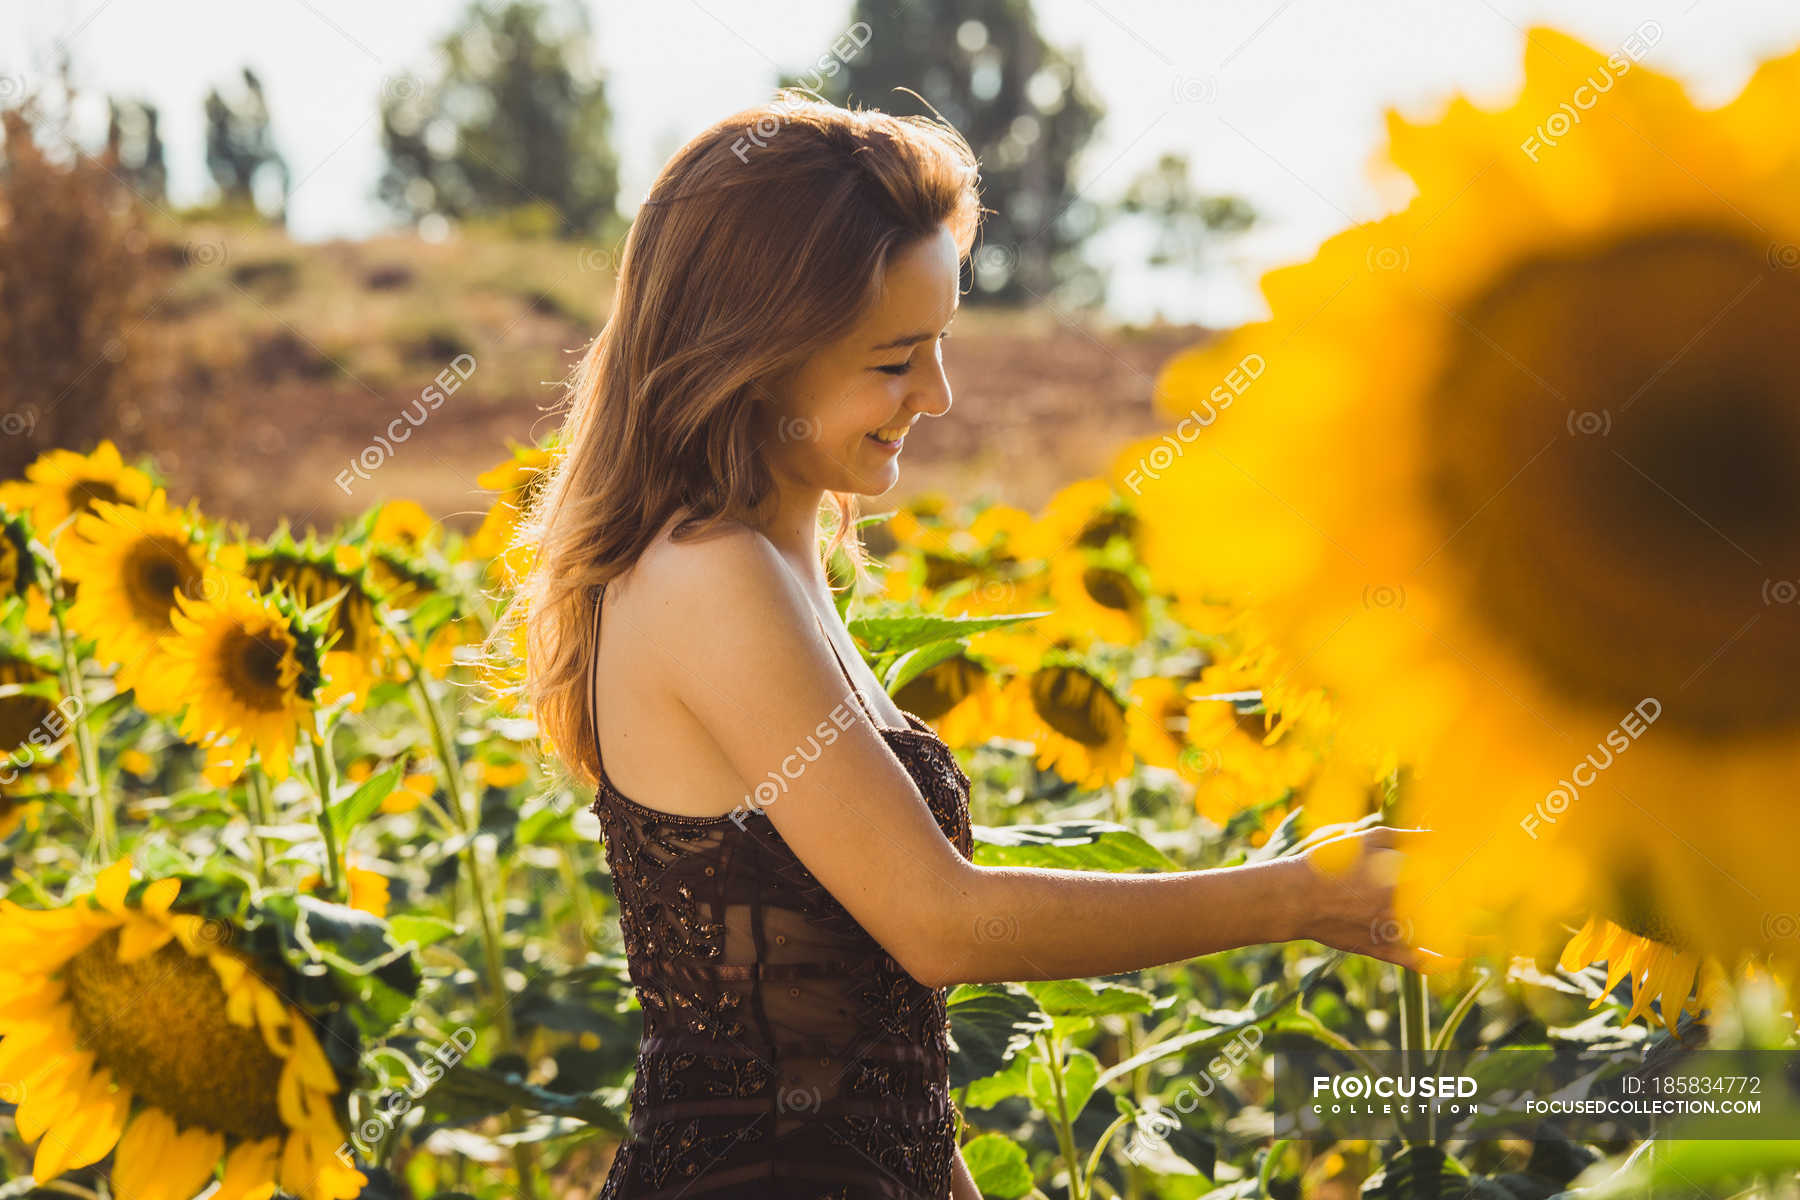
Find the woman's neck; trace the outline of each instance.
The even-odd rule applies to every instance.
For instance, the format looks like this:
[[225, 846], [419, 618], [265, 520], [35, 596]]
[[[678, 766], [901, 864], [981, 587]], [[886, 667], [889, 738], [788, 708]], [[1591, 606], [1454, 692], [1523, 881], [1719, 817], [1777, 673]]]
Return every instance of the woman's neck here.
[[749, 522], [762, 533], [797, 571], [803, 571], [802, 580], [825, 587], [828, 583], [819, 555], [819, 513], [825, 495], [822, 489], [783, 488], [777, 492], [758, 517]]

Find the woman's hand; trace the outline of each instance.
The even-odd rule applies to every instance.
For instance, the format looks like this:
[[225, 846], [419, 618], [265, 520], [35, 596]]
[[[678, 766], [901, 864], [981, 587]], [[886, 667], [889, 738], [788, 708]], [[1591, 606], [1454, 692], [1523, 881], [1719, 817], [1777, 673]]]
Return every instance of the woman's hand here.
[[1377, 826], [1362, 831], [1325, 835], [1298, 857], [1307, 867], [1310, 880], [1299, 935], [1342, 950], [1377, 958], [1422, 972], [1437, 971], [1454, 965], [1456, 960], [1412, 944], [1410, 926], [1396, 917], [1393, 908], [1395, 885], [1406, 849], [1418, 849], [1424, 839], [1434, 836], [1430, 831]]

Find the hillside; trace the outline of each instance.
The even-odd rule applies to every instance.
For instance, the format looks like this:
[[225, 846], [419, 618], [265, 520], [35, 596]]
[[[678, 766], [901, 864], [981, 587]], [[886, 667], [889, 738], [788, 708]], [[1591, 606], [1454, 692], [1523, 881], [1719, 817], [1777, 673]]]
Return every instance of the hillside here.
[[[506, 438], [529, 439], [549, 431], [561, 381], [606, 317], [612, 274], [609, 249], [470, 232], [436, 245], [407, 235], [303, 245], [267, 229], [197, 226], [160, 238], [149, 341], [157, 353], [157, 382], [121, 420], [120, 442], [155, 456], [179, 500], [194, 495], [210, 513], [242, 520], [261, 533], [281, 518], [322, 527], [385, 498], [407, 496], [465, 527], [487, 506], [474, 478], [503, 455]], [[949, 416], [923, 424], [908, 442], [897, 500], [934, 488], [962, 498], [984, 493], [1025, 507], [1040, 504], [1059, 484], [1102, 468], [1120, 441], [1161, 426], [1149, 404], [1155, 370], [1169, 355], [1206, 335], [1196, 327], [1114, 330], [1041, 311], [999, 312], [968, 308], [944, 350], [957, 400]], [[375, 439], [453, 359], [470, 374], [404, 443], [382, 449]]]

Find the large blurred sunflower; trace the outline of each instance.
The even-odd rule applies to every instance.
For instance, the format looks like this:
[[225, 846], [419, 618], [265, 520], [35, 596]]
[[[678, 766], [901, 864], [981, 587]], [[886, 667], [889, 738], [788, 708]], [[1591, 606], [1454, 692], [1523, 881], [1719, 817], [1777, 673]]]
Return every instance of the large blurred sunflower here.
[[[1184, 451], [1170, 464], [1147, 443], [1122, 453], [1114, 471], [1138, 495], [1155, 576], [1267, 603], [1283, 644], [1338, 695], [1342, 740], [1360, 754], [1396, 753], [1414, 768], [1406, 816], [1443, 834], [1400, 897], [1421, 941], [1450, 951], [1482, 921], [1525, 938], [1571, 912], [1660, 913], [1696, 951], [1763, 952], [1768, 914], [1800, 911], [1800, 878], [1772, 823], [1800, 768], [1800, 605], [1792, 602], [1800, 550], [1800, 417], [1791, 389], [1800, 372], [1800, 145], [1787, 131], [1800, 99], [1800, 54], [1762, 66], [1736, 101], [1707, 112], [1629, 53], [1608, 57], [1559, 33], [1534, 28], [1527, 39], [1524, 90], [1510, 108], [1490, 113], [1458, 99], [1435, 124], [1389, 117], [1390, 157], [1419, 193], [1402, 212], [1331, 238], [1312, 261], [1263, 280], [1272, 318], [1172, 361], [1156, 390], [1171, 416], [1184, 416], [1253, 354], [1264, 361], [1242, 402], [1208, 422], [1184, 422]], [[1195, 537], [1195, 513], [1231, 513]]]
[[219, 786], [243, 773], [253, 750], [272, 779], [286, 779], [300, 730], [310, 719], [322, 686], [318, 631], [308, 627], [286, 598], [262, 594], [252, 580], [212, 569], [203, 584], [204, 600], [181, 595], [172, 633], [161, 642], [169, 686], [187, 704], [179, 727], [183, 736], [208, 750], [207, 778]]
[[62, 539], [57, 552], [64, 574], [79, 586], [68, 612], [68, 623], [77, 632], [93, 639], [99, 659], [118, 665], [118, 686], [137, 689], [139, 706], [153, 712], [169, 712], [177, 702], [160, 667], [160, 639], [171, 631], [178, 596], [197, 594], [207, 566], [208, 553], [193, 522], [184, 511], [169, 507], [164, 493], [158, 489], [140, 508], [101, 500], [75, 520], [76, 537]]
[[157, 879], [133, 893], [129, 860], [120, 860], [99, 874], [94, 892], [63, 907], [37, 912], [0, 900], [0, 1079], [19, 1100], [14, 1120], [21, 1139], [37, 1143], [33, 1174], [38, 1185], [114, 1154], [111, 1176], [116, 1194], [135, 1200], [188, 1200], [211, 1183], [223, 1162], [222, 1182], [209, 1200], [265, 1200], [276, 1186], [306, 1200], [341, 1200], [358, 1194], [367, 1177], [337, 1159], [344, 1135], [331, 1099], [343, 1087], [306, 1014], [291, 1006], [248, 959], [226, 946], [233, 930], [223, 922], [170, 910], [183, 884], [176, 878]]

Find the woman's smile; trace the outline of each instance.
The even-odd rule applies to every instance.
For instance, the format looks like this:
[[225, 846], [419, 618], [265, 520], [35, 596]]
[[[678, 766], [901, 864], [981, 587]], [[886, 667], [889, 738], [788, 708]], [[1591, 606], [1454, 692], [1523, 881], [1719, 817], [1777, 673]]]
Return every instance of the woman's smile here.
[[887, 451], [898, 452], [906, 434], [911, 426], [911, 422], [906, 422], [879, 429], [864, 436]]

